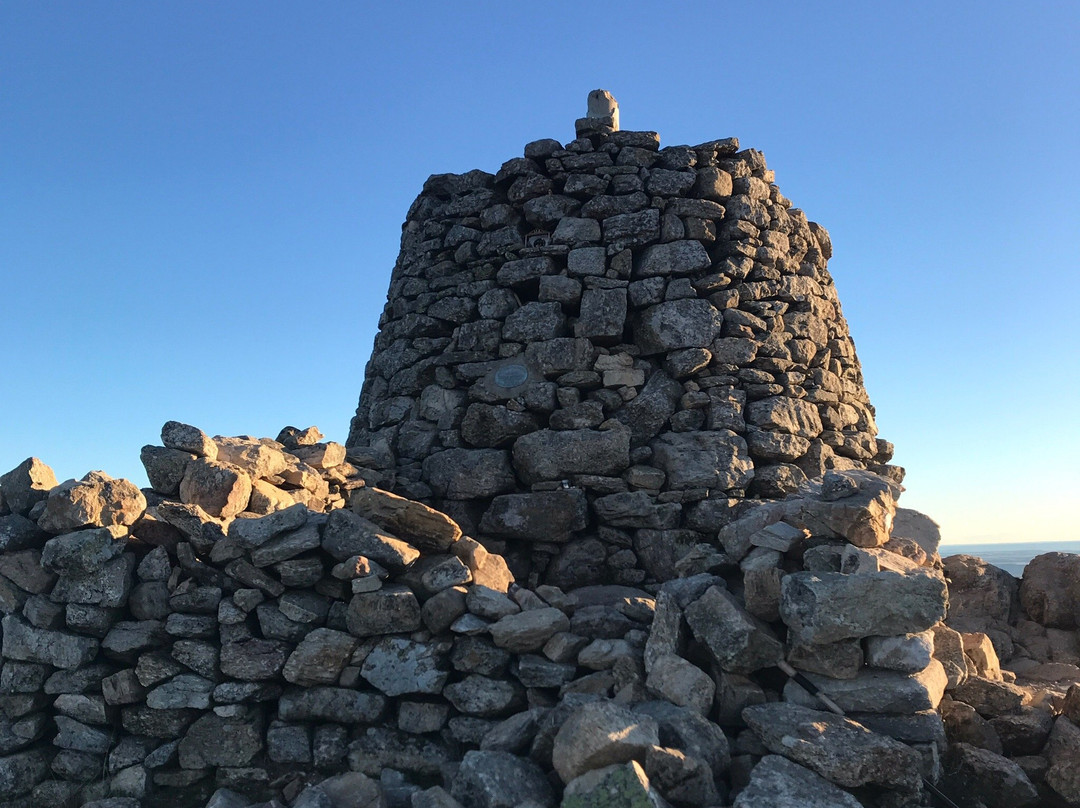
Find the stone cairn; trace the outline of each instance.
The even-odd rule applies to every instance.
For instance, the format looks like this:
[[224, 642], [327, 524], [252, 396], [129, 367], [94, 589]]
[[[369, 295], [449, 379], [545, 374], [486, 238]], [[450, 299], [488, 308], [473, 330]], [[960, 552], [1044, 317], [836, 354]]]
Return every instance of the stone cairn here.
[[830, 469], [870, 468], [900, 481], [903, 470], [887, 465], [893, 446], [879, 438], [858, 361], [827, 265], [832, 249], [828, 233], [782, 196], [760, 152], [740, 149], [736, 138], [661, 148], [656, 132], [618, 131], [618, 109], [609, 93], [595, 90], [571, 144], [539, 139], [492, 175], [482, 171], [430, 177], [408, 213], [382, 319], [347, 445], [368, 481], [448, 512], [472, 535], [504, 554], [519, 580], [568, 587], [605, 583], [632, 585], [669, 579], [676, 558], [736, 517], [744, 498], [782, 497]]
[[[555, 413], [603, 401], [601, 378], [585, 386], [537, 382], [558, 401], [580, 400], [552, 410], [547, 425], [518, 437], [508, 461], [516, 479], [520, 440], [568, 433], [572, 440], [598, 441], [620, 433], [638, 455], [622, 477], [566, 468], [599, 451], [554, 452], [569, 485], [491, 494], [474, 501], [454, 487], [454, 510], [482, 530], [503, 497], [571, 494], [575, 500], [535, 500], [522, 514], [530, 531], [538, 524], [573, 525], [543, 540], [475, 533], [451, 515], [373, 484], [436, 493], [421, 477], [426, 464], [374, 467], [410, 429], [441, 433], [403, 418], [363, 448], [326, 442], [316, 429], [285, 428], [275, 439], [209, 437], [195, 427], [170, 421], [160, 433], [162, 446], [143, 447], [149, 489], [97, 472], [62, 483], [34, 457], [0, 477], [0, 808], [776, 808], [778, 806], [882, 807], [941, 805], [927, 783], [962, 807], [1080, 806], [1080, 556], [1040, 555], [1020, 580], [971, 556], [939, 557], [936, 525], [923, 515], [897, 506], [898, 471], [840, 453], [837, 436], [802, 438], [830, 467], [744, 498], [751, 486], [722, 488], [714, 522], [699, 513], [696, 527], [602, 526], [604, 541], [630, 528], [628, 553], [654, 560], [620, 565], [601, 552], [601, 568], [644, 573], [600, 576], [564, 586], [512, 541], [557, 546], [601, 521], [599, 501], [625, 495], [645, 502], [645, 514], [691, 512], [714, 498], [671, 484], [687, 467], [707, 462], [689, 451], [679, 465], [657, 468], [666, 441], [717, 432], [753, 462], [744, 476], [779, 463], [760, 464], [748, 435], [799, 435], [754, 425], [752, 403], [781, 398], [778, 408], [806, 398], [768, 394], [754, 399], [744, 369], [723, 371], [729, 382], [705, 385], [701, 375], [644, 443], [632, 436], [638, 420], [613, 417], [595, 426], [557, 430]], [[743, 433], [730, 428], [673, 430], [688, 394], [724, 388], [724, 397], [747, 395]], [[616, 123], [608, 98], [598, 94], [596, 116], [578, 123], [601, 144], [611, 141]], [[640, 552], [642, 532], [659, 532], [670, 548], [664, 562]], [[671, 351], [628, 404], [646, 397], [651, 378], [673, 379]], [[421, 386], [422, 402], [468, 401]], [[626, 372], [645, 371], [628, 343]], [[467, 475], [453, 476], [455, 486], [484, 485]]]

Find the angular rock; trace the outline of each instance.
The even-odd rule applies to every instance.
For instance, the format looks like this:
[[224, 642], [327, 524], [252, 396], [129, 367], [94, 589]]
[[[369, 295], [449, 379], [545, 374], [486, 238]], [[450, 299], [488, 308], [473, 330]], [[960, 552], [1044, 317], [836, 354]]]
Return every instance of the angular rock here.
[[[834, 701], [846, 712], [874, 712], [894, 714], [903, 714], [935, 709], [941, 700], [947, 681], [943, 668], [935, 659], [924, 671], [912, 675], [866, 668], [852, 679], [833, 679], [814, 674], [805, 674], [823, 693]], [[790, 680], [783, 690], [785, 699], [794, 703], [813, 708], [818, 706], [816, 699]]]
[[505, 715], [521, 702], [521, 693], [512, 683], [476, 674], [471, 674], [460, 681], [446, 686], [442, 693], [458, 711], [468, 715], [489, 718]]
[[496, 645], [513, 653], [527, 653], [537, 651], [557, 632], [564, 632], [570, 630], [570, 621], [563, 612], [552, 607], [532, 609], [502, 617], [490, 627], [492, 638]]
[[438, 452], [425, 458], [423, 462], [424, 477], [433, 488], [437, 496], [458, 500], [482, 499], [511, 491], [517, 486], [508, 452], [494, 449], [459, 449], [455, 448]]
[[919, 633], [938, 623], [944, 616], [948, 599], [944, 578], [936, 571], [921, 570], [902, 574], [887, 571], [867, 574], [817, 573], [802, 572], [789, 574], [783, 578], [780, 609], [781, 617], [801, 641], [818, 644], [875, 635]]
[[438, 644], [418, 642], [401, 638], [383, 638], [368, 654], [361, 669], [361, 675], [373, 686], [388, 696], [396, 696], [413, 693], [440, 694], [448, 679], [449, 673], [442, 669], [445, 656]]
[[585, 529], [588, 519], [588, 504], [583, 490], [575, 488], [550, 491], [504, 495], [495, 498], [481, 520], [480, 529], [485, 533], [506, 538], [544, 542], [564, 542], [569, 540], [571, 533]]
[[238, 718], [223, 718], [210, 712], [196, 720], [188, 729], [178, 748], [179, 765], [186, 769], [198, 769], [213, 766], [241, 767], [249, 765], [263, 747], [261, 721]]
[[344, 632], [326, 628], [316, 628], [303, 639], [289, 656], [281, 673], [287, 682], [302, 686], [313, 686], [334, 684], [349, 661], [358, 644], [356, 638]]
[[837, 715], [781, 702], [746, 707], [742, 717], [761, 741], [773, 754], [782, 754], [811, 769], [832, 782], [850, 788], [869, 785], [915, 792], [920, 786], [918, 753], [905, 744], [883, 735], [871, 732], [861, 725]]
[[706, 673], [681, 657], [671, 654], [658, 657], [653, 663], [646, 680], [646, 687], [651, 691], [677, 705], [689, 708], [706, 716], [712, 708], [715, 691], [715, 683]]
[[421, 624], [421, 615], [420, 606], [413, 592], [406, 587], [398, 585], [384, 587], [377, 591], [360, 593], [353, 596], [349, 603], [346, 618], [349, 632], [355, 636], [362, 637], [384, 634], [410, 632], [419, 628]]
[[722, 314], [706, 300], [694, 298], [669, 301], [652, 306], [642, 311], [635, 320], [634, 331], [636, 342], [641, 346], [643, 355], [652, 355], [687, 348], [708, 348], [719, 334], [723, 323]]
[[235, 516], [246, 509], [252, 492], [251, 478], [239, 467], [228, 463], [200, 458], [189, 464], [180, 485], [180, 499], [185, 504], [198, 505], [212, 517], [227, 519]]
[[653, 462], [666, 473], [667, 487], [673, 489], [744, 489], [753, 477], [753, 464], [744, 440], [728, 429], [709, 432], [685, 432], [664, 434], [650, 442], [653, 453]]
[[352, 490], [348, 504], [351, 510], [379, 525], [392, 534], [408, 535], [410, 542], [427, 552], [444, 552], [462, 536], [461, 528], [448, 516], [425, 505], [373, 487], [365, 487]]
[[1018, 764], [998, 754], [963, 743], [951, 744], [943, 760], [943, 776], [937, 785], [947, 796], [966, 805], [976, 800], [988, 808], [1021, 808], [1038, 804], [1038, 791]]
[[778, 808], [782, 806], [798, 806], [802, 808], [861, 808], [862, 804], [856, 798], [809, 769], [778, 755], [767, 755], [753, 768], [749, 785], [740, 792], [734, 803], [734, 808]]
[[0, 476], [0, 490], [3, 496], [3, 501], [12, 513], [26, 517], [35, 504], [45, 499], [50, 491], [57, 486], [58, 482], [52, 469], [35, 456], [25, 460], [12, 470]]
[[556, 804], [556, 799], [553, 791], [542, 771], [536, 764], [505, 752], [491, 751], [467, 751], [456, 772], [451, 789], [451, 795], [464, 805], [477, 808], [515, 808], [531, 801], [544, 808], [550, 808]]
[[37, 522], [42, 528], [52, 533], [64, 533], [89, 526], [133, 525], [147, 508], [146, 498], [134, 484], [124, 479], [115, 479], [100, 471], [92, 471], [78, 481], [69, 480], [49, 490], [44, 512]]
[[198, 428], [175, 421], [168, 421], [163, 426], [161, 432], [161, 440], [165, 447], [182, 451], [212, 460], [217, 459], [218, 449], [217, 444]]
[[947, 557], [942, 560], [945, 575], [949, 582], [949, 611], [948, 622], [950, 627], [963, 632], [986, 631], [1003, 623], [1011, 622], [1019, 607], [1018, 592], [1018, 583], [1013, 576], [975, 556], [961, 554]]
[[706, 646], [717, 665], [723, 670], [733, 673], [748, 674], [763, 668], [775, 666], [783, 654], [783, 646], [766, 624], [746, 613], [734, 596], [717, 586], [713, 586], [685, 610], [686, 619], [695, 637]]
[[928, 666], [932, 657], [934, 648], [932, 632], [928, 631], [917, 634], [908, 634], [897, 636], [877, 636], [866, 638], [866, 661], [869, 666], [908, 673], [917, 673]]
[[324, 551], [340, 562], [357, 555], [369, 558], [390, 570], [399, 571], [409, 566], [420, 556], [420, 552], [410, 544], [395, 537], [383, 534], [377, 525], [349, 510], [338, 509], [331, 512], [325, 525], [321, 544]]
[[1042, 554], [1032, 559], [1024, 569], [1023, 577], [1019, 587], [1019, 597], [1025, 611], [1033, 621], [1045, 626], [1070, 630], [1080, 628], [1080, 555], [1054, 552]]
[[711, 265], [711, 260], [702, 244], [695, 240], [681, 240], [651, 246], [645, 249], [635, 267], [636, 277], [662, 276], [667, 277], [691, 274], [698, 271], [709, 269]]
[[615, 428], [600, 431], [588, 430], [556, 431], [546, 429], [518, 438], [513, 447], [514, 466], [527, 484], [547, 480], [559, 480], [578, 474], [617, 475], [629, 466], [630, 435], [628, 430]]
[[58, 573], [81, 575], [97, 572], [102, 569], [107, 562], [120, 555], [126, 549], [128, 542], [127, 529], [121, 526], [111, 526], [80, 530], [55, 537], [46, 542], [41, 553], [40, 562], [45, 568]]
[[568, 783], [559, 808], [615, 808], [620, 805], [629, 808], [661, 808], [667, 804], [651, 784], [646, 772], [635, 759], [626, 763], [614, 764], [586, 772]]
[[644, 758], [649, 747], [659, 745], [659, 729], [655, 720], [648, 716], [634, 713], [626, 707], [609, 701], [597, 701], [584, 704], [565, 721], [555, 736], [552, 757], [554, 768], [564, 783], [568, 783], [586, 772], [600, 767]]
[[370, 725], [379, 720], [386, 708], [387, 700], [383, 695], [346, 688], [326, 687], [288, 688], [280, 699], [278, 705], [278, 717], [284, 721], [319, 721], [349, 724], [357, 723]]
[[2, 617], [3, 643], [2, 652], [5, 659], [47, 664], [64, 669], [73, 669], [88, 663], [96, 656], [99, 644], [97, 640], [64, 632], [34, 628], [15, 615], [10, 614]]

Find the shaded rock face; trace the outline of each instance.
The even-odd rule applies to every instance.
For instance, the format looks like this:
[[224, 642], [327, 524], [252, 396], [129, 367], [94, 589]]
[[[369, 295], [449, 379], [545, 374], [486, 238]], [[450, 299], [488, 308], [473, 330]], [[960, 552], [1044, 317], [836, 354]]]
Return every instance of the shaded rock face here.
[[[671, 567], [648, 557], [652, 539], [640, 531], [680, 531], [687, 546], [708, 539], [744, 498], [780, 497], [829, 469], [873, 468], [900, 477], [903, 470], [887, 466], [892, 446], [879, 439], [858, 361], [826, 264], [833, 250], [827, 233], [782, 196], [761, 154], [729, 140], [661, 148], [657, 134], [589, 127], [571, 144], [537, 140], [493, 174], [432, 175], [408, 212], [386, 306], [346, 446], [369, 482], [451, 513], [475, 538], [505, 543], [519, 578], [569, 585], [600, 583], [638, 584], [663, 579]], [[572, 519], [544, 518], [542, 494], [571, 491], [576, 503]], [[638, 497], [634, 518], [613, 518], [596, 502], [623, 493]]]

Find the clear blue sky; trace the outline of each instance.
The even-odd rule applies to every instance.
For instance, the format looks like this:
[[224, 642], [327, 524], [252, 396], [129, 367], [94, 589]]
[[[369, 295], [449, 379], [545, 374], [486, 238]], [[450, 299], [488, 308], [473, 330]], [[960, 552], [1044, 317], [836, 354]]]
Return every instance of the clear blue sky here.
[[1080, 222], [1080, 4], [991, 2], [523, 3], [76, 2], [9, 0], [0, 5], [0, 372], [0, 472], [35, 454], [65, 479], [96, 468], [145, 482], [138, 452], [170, 418], [194, 423], [212, 434], [276, 435], [281, 426], [317, 424], [331, 439], [345, 439], [408, 207], [428, 174], [498, 166], [541, 136], [570, 140], [590, 89], [607, 87], [620, 102], [623, 128], [658, 130], [667, 145], [731, 136], [764, 151], [784, 193], [833, 234], [834, 273], [882, 430], [909, 471], [905, 502], [942, 522], [947, 541], [1078, 539], [1080, 433], [1077, 257]]

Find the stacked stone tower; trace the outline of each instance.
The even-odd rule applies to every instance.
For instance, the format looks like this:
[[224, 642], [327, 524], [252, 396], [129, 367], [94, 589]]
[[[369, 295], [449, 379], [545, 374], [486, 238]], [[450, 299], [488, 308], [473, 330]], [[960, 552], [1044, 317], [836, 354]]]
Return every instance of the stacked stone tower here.
[[431, 176], [408, 213], [383, 315], [348, 441], [350, 459], [382, 486], [450, 513], [473, 536], [507, 556], [519, 580], [573, 587], [593, 583], [639, 584], [672, 577], [676, 562], [738, 515], [744, 499], [781, 498], [828, 469], [869, 468], [899, 478], [903, 471], [887, 466], [893, 447], [877, 437], [874, 415], [827, 263], [832, 251], [828, 233], [782, 196], [760, 151], [741, 150], [735, 138], [662, 148], [655, 132], [619, 131], [617, 106], [608, 92], [594, 90], [574, 141], [536, 140], [493, 174], [481, 171]]

